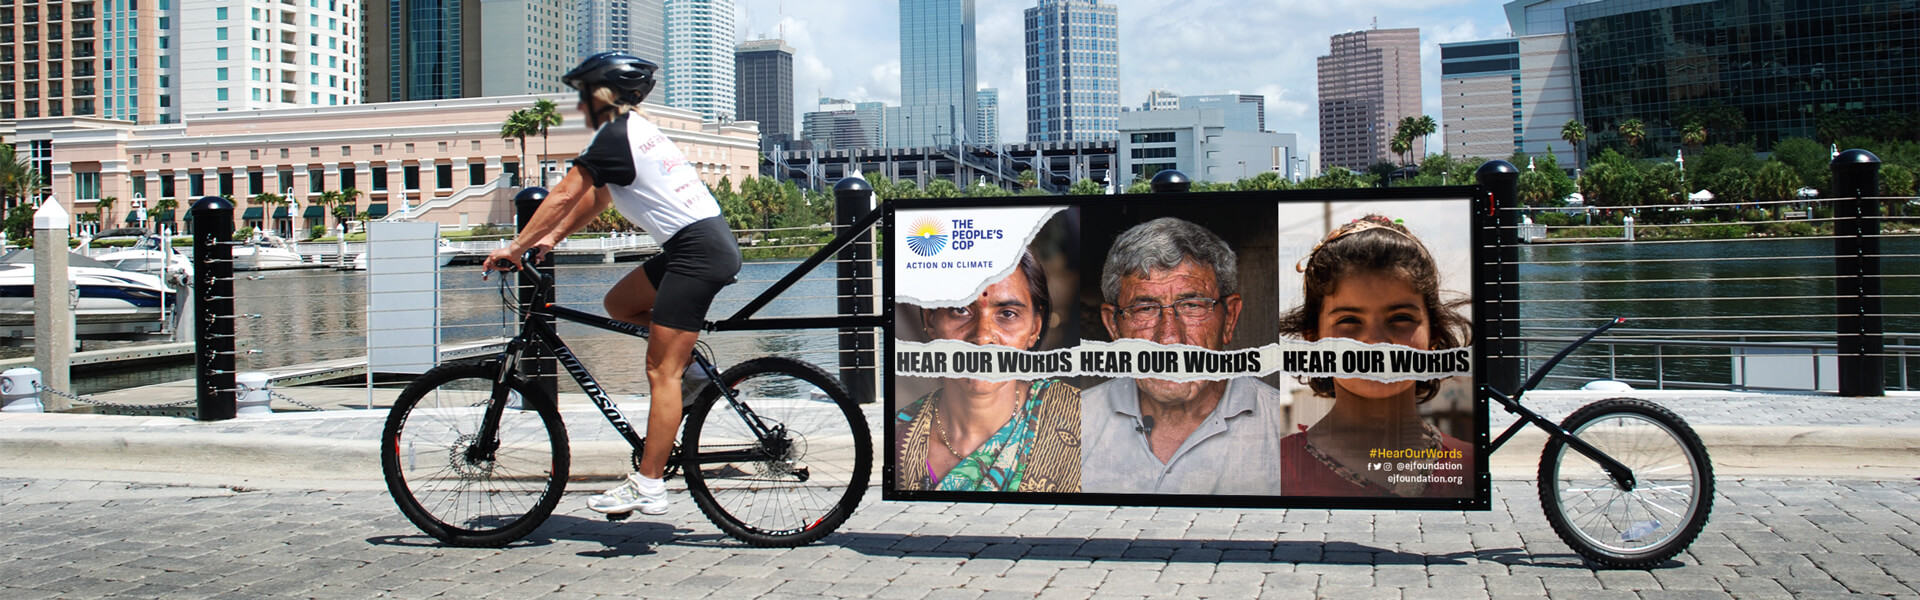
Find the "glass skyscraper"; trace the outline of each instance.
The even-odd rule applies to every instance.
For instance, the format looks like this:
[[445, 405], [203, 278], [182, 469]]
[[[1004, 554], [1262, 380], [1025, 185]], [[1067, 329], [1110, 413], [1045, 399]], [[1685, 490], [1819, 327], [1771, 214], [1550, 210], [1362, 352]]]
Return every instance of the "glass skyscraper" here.
[[[1669, 154], [1679, 143], [1684, 113], [1718, 115], [1719, 131], [1708, 128], [1712, 141], [1753, 141], [1760, 152], [1786, 137], [1820, 137], [1823, 120], [1866, 122], [1887, 115], [1920, 111], [1920, 10], [1911, 0], [1636, 0], [1573, 5], [1564, 10], [1573, 34], [1583, 120], [1596, 147], [1625, 147], [1616, 131], [1621, 121], [1641, 119], [1647, 134], [1640, 147], [1643, 155]], [[1728, 107], [1738, 111], [1741, 120], [1724, 117]]]
[[977, 122], [977, 87], [975, 49], [975, 0], [900, 0], [901, 85], [902, 105], [898, 110], [888, 111], [887, 121], [888, 145], [896, 147], [949, 145], [967, 141]]
[[1038, 5], [1025, 11], [1027, 141], [1100, 141], [1118, 139], [1119, 113], [1117, 7], [1094, 0], [1039, 0]]

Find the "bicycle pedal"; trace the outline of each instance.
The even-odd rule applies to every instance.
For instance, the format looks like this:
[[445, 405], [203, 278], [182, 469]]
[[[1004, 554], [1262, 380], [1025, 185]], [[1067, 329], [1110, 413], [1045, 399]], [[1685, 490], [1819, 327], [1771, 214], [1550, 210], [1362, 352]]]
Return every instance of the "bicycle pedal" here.
[[617, 522], [626, 520], [633, 514], [631, 510], [627, 512], [613, 513], [607, 513], [603, 516], [609, 521]]

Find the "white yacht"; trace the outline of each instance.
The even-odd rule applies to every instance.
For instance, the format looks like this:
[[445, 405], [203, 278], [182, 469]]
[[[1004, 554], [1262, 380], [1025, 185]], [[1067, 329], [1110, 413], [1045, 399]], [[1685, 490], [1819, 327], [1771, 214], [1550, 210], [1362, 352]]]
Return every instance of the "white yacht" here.
[[295, 253], [283, 239], [275, 235], [258, 235], [244, 243], [237, 244], [232, 248], [233, 266], [235, 271], [250, 271], [310, 267], [299, 254]]
[[193, 272], [190, 258], [176, 247], [169, 245], [158, 235], [147, 235], [142, 237], [131, 247], [92, 257], [112, 268], [155, 275], [165, 274], [164, 280], [177, 282], [190, 281]]
[[[68, 276], [78, 293], [78, 301], [74, 311], [79, 325], [152, 323], [158, 324], [176, 293], [154, 275], [118, 270], [94, 259], [70, 254]], [[35, 317], [34, 302], [34, 267], [32, 249], [15, 249], [0, 257], [0, 325], [30, 327]]]

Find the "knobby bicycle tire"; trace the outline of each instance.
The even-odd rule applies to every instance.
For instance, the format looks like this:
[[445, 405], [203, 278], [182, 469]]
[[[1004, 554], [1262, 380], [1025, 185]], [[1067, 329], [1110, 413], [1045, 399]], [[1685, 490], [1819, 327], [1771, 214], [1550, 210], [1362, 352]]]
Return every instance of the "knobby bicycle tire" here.
[[[568, 441], [556, 404], [536, 387], [515, 375], [508, 378], [509, 398], [492, 399], [492, 385], [499, 368], [496, 363], [477, 364], [467, 363], [438, 366], [419, 377], [403, 390], [390, 412], [382, 437], [382, 468], [389, 492], [402, 513], [422, 531], [452, 546], [501, 547], [525, 536], [549, 518], [564, 492], [569, 466]], [[500, 413], [499, 447], [491, 455], [477, 457], [470, 453], [491, 402], [509, 403]]]
[[1558, 536], [1581, 556], [1598, 565], [1613, 568], [1652, 568], [1685, 550], [1703, 530], [1709, 516], [1714, 489], [1711, 461], [1698, 435], [1679, 416], [1656, 404], [1640, 399], [1615, 398], [1586, 405], [1565, 419], [1561, 426], [1634, 471], [1634, 489], [1621, 490], [1594, 461], [1555, 439], [1547, 443], [1539, 465], [1539, 494], [1546, 517]]
[[720, 452], [765, 451], [768, 446], [747, 431], [743, 414], [733, 409], [712, 385], [706, 387], [688, 415], [682, 445], [687, 461], [683, 467], [691, 494], [702, 512], [728, 535], [758, 547], [791, 547], [813, 542], [833, 532], [851, 515], [865, 493], [871, 475], [872, 445], [870, 430], [859, 406], [839, 382], [816, 366], [783, 357], [764, 357], [737, 365], [721, 375], [721, 379], [762, 422], [779, 430], [775, 437], [788, 443], [788, 451], [777, 458], [702, 465], [700, 456]]

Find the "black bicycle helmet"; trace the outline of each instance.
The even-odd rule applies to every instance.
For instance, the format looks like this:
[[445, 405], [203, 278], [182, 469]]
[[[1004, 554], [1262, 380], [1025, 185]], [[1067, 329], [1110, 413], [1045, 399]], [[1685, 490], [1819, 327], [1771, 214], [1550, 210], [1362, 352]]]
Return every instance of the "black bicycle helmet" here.
[[595, 88], [607, 87], [616, 91], [618, 104], [639, 105], [653, 89], [658, 65], [623, 51], [606, 51], [588, 57], [562, 77], [563, 83], [578, 91], [584, 101]]

